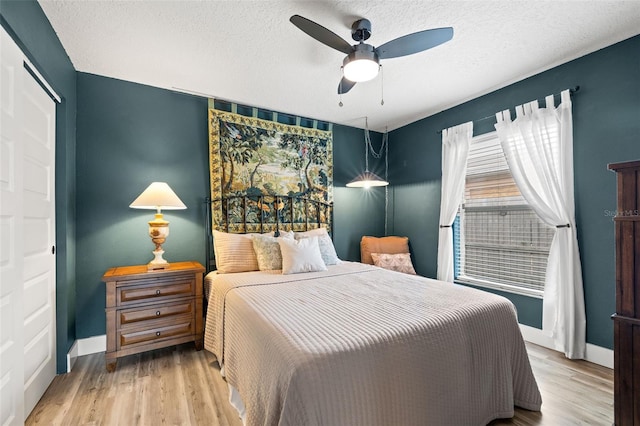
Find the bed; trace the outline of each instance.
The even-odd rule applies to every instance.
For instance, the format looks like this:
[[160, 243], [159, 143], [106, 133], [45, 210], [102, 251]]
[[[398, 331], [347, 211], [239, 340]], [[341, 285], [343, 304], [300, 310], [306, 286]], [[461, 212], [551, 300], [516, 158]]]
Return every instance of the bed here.
[[[515, 308], [507, 299], [487, 292], [353, 262], [338, 261], [322, 270], [284, 275], [281, 270], [261, 270], [229, 273], [210, 272], [205, 279], [208, 304], [205, 333], [205, 348], [217, 357], [230, 389], [230, 398], [246, 425], [484, 425], [494, 419], [513, 417], [515, 406], [537, 411], [541, 407], [541, 398], [518, 326]], [[282, 256], [285, 263], [284, 243], [281, 238]]]

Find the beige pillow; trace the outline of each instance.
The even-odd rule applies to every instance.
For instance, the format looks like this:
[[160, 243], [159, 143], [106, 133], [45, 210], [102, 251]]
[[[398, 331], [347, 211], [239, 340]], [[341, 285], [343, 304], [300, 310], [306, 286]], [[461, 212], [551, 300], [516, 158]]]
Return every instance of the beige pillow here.
[[317, 235], [312, 237], [300, 239], [301, 240], [277, 239], [281, 249], [282, 261], [282, 274], [291, 274], [307, 272], [323, 271], [328, 270], [321, 256]]
[[232, 234], [213, 230], [214, 249], [216, 268], [219, 273], [229, 273], [255, 271], [259, 270], [256, 255], [254, 251], [251, 234]]
[[370, 253], [374, 262], [374, 265], [382, 268], [414, 275], [417, 275], [413, 267], [409, 253], [388, 254], [384, 253]]
[[361, 263], [374, 264], [371, 253], [384, 253], [388, 254], [409, 253], [408, 237], [389, 236], [385, 237], [379, 237], [363, 236], [361, 240]]

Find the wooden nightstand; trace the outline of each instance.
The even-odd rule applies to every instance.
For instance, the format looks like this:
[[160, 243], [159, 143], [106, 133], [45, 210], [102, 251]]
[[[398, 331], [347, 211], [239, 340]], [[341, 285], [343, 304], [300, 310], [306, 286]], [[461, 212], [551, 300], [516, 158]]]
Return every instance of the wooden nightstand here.
[[204, 267], [197, 262], [177, 262], [171, 264], [169, 269], [148, 271], [147, 265], [115, 267], [108, 270], [101, 279], [106, 283], [106, 321], [107, 349], [105, 354], [107, 371], [111, 372], [115, 371], [117, 358], [146, 351], [187, 342], [194, 341], [197, 351], [203, 348], [203, 279]]

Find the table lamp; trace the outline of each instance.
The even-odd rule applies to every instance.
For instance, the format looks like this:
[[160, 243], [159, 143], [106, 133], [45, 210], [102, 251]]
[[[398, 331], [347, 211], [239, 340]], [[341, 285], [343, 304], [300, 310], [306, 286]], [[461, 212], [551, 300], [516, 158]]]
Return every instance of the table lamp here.
[[156, 210], [155, 218], [148, 222], [149, 226], [149, 235], [155, 245], [155, 250], [152, 251], [155, 257], [148, 265], [149, 270], [167, 269], [170, 265], [162, 256], [164, 253], [162, 246], [169, 234], [169, 222], [163, 219], [162, 209], [169, 210], [187, 209], [185, 205], [174, 192], [166, 182], [153, 182], [130, 204], [129, 208], [146, 209], [151, 209]]

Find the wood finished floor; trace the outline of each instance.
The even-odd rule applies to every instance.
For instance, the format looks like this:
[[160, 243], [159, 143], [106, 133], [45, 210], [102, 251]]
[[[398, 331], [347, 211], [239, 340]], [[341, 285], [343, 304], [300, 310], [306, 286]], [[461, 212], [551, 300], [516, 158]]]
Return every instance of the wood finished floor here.
[[[220, 376], [216, 358], [206, 351], [195, 351], [191, 343], [119, 359], [116, 373], [106, 373], [103, 353], [79, 357], [71, 373], [56, 377], [27, 420], [25, 425], [182, 425], [241, 426], [241, 422], [227, 400], [227, 385]], [[528, 354], [543, 398], [542, 412], [533, 412], [516, 408], [515, 418], [491, 422], [490, 426], [505, 425], [611, 425], [613, 421], [613, 370], [583, 361], [571, 361], [553, 351], [527, 343]]]

